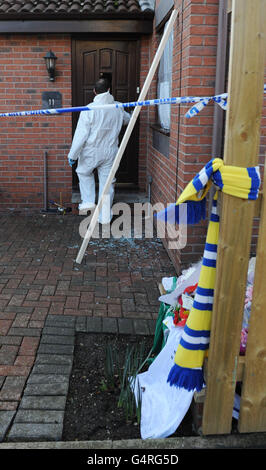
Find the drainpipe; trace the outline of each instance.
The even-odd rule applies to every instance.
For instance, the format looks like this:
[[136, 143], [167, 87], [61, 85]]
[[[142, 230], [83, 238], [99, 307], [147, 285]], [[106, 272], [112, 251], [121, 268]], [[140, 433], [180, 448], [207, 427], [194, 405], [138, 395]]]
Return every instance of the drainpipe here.
[[47, 183], [48, 179], [47, 168], [47, 161], [48, 153], [49, 152], [45, 151], [44, 156], [44, 162], [43, 175], [43, 179], [44, 187], [43, 185], [44, 197], [44, 204], [43, 211], [47, 212], [48, 208], [47, 195]]
[[151, 185], [153, 180], [151, 175], [150, 174], [147, 178], [148, 186], [148, 199], [150, 205], [151, 203]]
[[144, 218], [146, 219], [150, 219], [151, 215], [151, 185], [153, 180], [151, 175], [148, 175], [147, 179], [148, 185], [148, 213], [146, 217]]
[[41, 208], [41, 213], [56, 213], [59, 211], [56, 209], [48, 208], [48, 152], [46, 151], [44, 152], [43, 171], [43, 196], [44, 206], [42, 210]]

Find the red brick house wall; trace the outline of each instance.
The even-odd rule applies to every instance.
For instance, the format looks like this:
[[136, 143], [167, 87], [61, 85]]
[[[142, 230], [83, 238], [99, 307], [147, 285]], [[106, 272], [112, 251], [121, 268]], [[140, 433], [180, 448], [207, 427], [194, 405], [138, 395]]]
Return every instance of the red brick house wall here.
[[[71, 114], [64, 114], [59, 116], [38, 116], [1, 118], [0, 133], [0, 151], [1, 173], [0, 190], [1, 210], [14, 209], [34, 209], [43, 207], [43, 170], [44, 152], [48, 151], [48, 176], [49, 198], [58, 202], [62, 192], [62, 200], [67, 203], [71, 201], [72, 183], [72, 174], [67, 162], [67, 155], [72, 137], [72, 125]], [[17, 111], [42, 108], [42, 92], [47, 91], [59, 91], [62, 95], [62, 106], [66, 107], [71, 106], [71, 41], [69, 35], [23, 35], [0, 35], [0, 65], [1, 69], [0, 90], [0, 106], [1, 112]], [[50, 82], [43, 57], [51, 48], [58, 58], [56, 64], [57, 75], [55, 82]]]
[[[185, 113], [190, 106], [180, 105], [173, 105], [171, 109], [171, 120], [169, 156], [165, 156], [153, 147], [152, 138], [153, 130], [150, 125], [156, 121], [156, 109], [149, 109], [148, 115], [149, 125], [145, 122], [147, 113], [141, 115], [148, 133], [147, 148], [144, 147], [147, 155], [147, 173], [153, 178], [151, 195], [153, 204], [160, 202], [166, 204], [176, 201], [177, 197], [198, 170], [211, 159], [213, 123], [213, 105], [209, 104], [198, 116], [191, 119], [185, 119]], [[218, 0], [180, 0], [176, 2], [180, 12], [179, 16], [174, 28], [173, 68], [172, 85], [172, 96], [201, 95], [209, 96], [214, 94], [215, 86], [216, 62], [218, 23]], [[173, 259], [177, 268], [181, 265], [198, 260], [202, 254], [206, 233], [206, 223], [188, 228], [188, 242], [186, 247], [180, 251], [170, 249], [169, 254]], [[159, 32], [155, 30], [149, 45], [149, 57], [150, 63], [154, 56], [159, 40]], [[155, 98], [157, 94], [156, 87], [157, 77], [155, 77], [149, 93], [149, 98]], [[156, 7], [161, 2], [157, 0]], [[148, 57], [147, 50], [144, 57]]]
[[[171, 109], [171, 121], [169, 149], [169, 156], [164, 155], [153, 147], [153, 125], [157, 120], [155, 108], [149, 108], [141, 117], [143, 121], [142, 130], [143, 134], [147, 131], [146, 146], [142, 145], [141, 152], [145, 150], [147, 165], [147, 175], [152, 177], [151, 198], [153, 204], [160, 202], [166, 205], [175, 201], [186, 185], [199, 170], [213, 157], [218, 157], [223, 155], [212, 155], [214, 118], [214, 104], [210, 103], [199, 115], [190, 119], [185, 118], [185, 114], [191, 105], [173, 105]], [[172, 84], [172, 96], [211, 96], [215, 94], [215, 88], [217, 57], [219, 0], [176, 0], [175, 4], [179, 11], [179, 16], [174, 28], [174, 38]], [[206, 235], [207, 222], [202, 222], [196, 226], [188, 226], [187, 246], [181, 250], [167, 250], [173, 261], [177, 271], [194, 261], [198, 261], [203, 253]], [[160, 40], [160, 32], [154, 27], [154, 32], [147, 49], [145, 44], [145, 69], [148, 61], [150, 66]], [[265, 154], [265, 117], [266, 113], [265, 100], [262, 115], [260, 157], [261, 173], [263, 173]], [[251, 250], [254, 255], [258, 230], [258, 221], [254, 220], [252, 245]], [[149, 94], [150, 99], [157, 97], [157, 75], [153, 81]], [[160, 0], [156, 0], [156, 9], [161, 4]], [[168, 246], [167, 239], [164, 246]]]
[[[147, 180], [147, 163], [149, 148], [148, 141], [150, 124], [149, 123], [149, 119], [150, 107], [143, 107], [141, 110], [139, 119], [140, 123], [139, 130], [139, 186], [142, 190], [146, 190]], [[140, 45], [140, 87], [142, 88], [149, 70], [150, 62], [150, 37], [142, 37]]]

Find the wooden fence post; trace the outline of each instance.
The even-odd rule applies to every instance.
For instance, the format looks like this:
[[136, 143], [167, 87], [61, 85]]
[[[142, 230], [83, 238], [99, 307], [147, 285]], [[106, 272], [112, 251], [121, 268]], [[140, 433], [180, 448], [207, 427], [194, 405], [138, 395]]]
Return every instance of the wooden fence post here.
[[[207, 373], [207, 385], [203, 416], [203, 434], [226, 434], [231, 432], [232, 414], [234, 399], [240, 344], [240, 336], [242, 324], [248, 265], [250, 254], [250, 245], [253, 222], [254, 208], [254, 202], [244, 200], [221, 193], [222, 203], [215, 292]], [[242, 167], [255, 166], [258, 162], [258, 151], [259, 145], [264, 77], [264, 52], [263, 22], [265, 6], [265, 0], [232, 0], [232, 19], [231, 42], [229, 68], [228, 107], [226, 118], [224, 157], [225, 164]]]
[[266, 335], [266, 317], [265, 313], [266, 297], [266, 193], [266, 172], [264, 172], [264, 188], [262, 202], [259, 235], [256, 256], [256, 263], [255, 276], [253, 290], [253, 296], [248, 336], [247, 347], [245, 357], [245, 364], [241, 397], [241, 403], [238, 428], [240, 432], [265, 432], [266, 428]]

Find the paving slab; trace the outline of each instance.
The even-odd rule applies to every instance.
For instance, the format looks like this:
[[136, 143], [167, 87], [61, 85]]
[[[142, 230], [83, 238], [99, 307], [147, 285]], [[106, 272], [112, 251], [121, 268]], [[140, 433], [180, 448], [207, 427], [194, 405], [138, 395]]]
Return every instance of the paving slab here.
[[[57, 364], [51, 363], [45, 364], [41, 364], [37, 362], [33, 368], [32, 370], [32, 374], [46, 374], [44, 375], [54, 374], [65, 375], [70, 373], [72, 367], [72, 363], [66, 364]], [[69, 355], [70, 359], [71, 358], [73, 357]]]
[[50, 441], [49, 440], [55, 441], [53, 440], [60, 440], [62, 435], [63, 423], [59, 424], [53, 424], [41, 423], [39, 424], [30, 422], [32, 423], [14, 423], [9, 433], [9, 441], [20, 441], [29, 440], [33, 441], [44, 440]]
[[28, 384], [24, 391], [24, 396], [58, 396], [65, 395], [66, 397], [68, 390], [68, 384], [67, 382], [63, 383], [42, 383]]
[[75, 328], [67, 328], [63, 326], [58, 327], [46, 326], [45, 326], [42, 331], [42, 334], [45, 335], [50, 335], [48, 336], [56, 335], [57, 337], [60, 336], [70, 336], [72, 337], [75, 330], [73, 329]]
[[57, 383], [67, 383], [68, 385], [69, 379], [69, 374], [62, 375], [54, 374], [36, 374], [32, 373], [29, 377], [27, 383], [27, 388], [28, 388], [30, 384], [53, 384], [53, 385]]
[[14, 416], [15, 416], [15, 411], [0, 411], [0, 440], [1, 442], [4, 438], [9, 427], [10, 426]]
[[37, 423], [41, 424], [44, 423], [44, 424], [49, 423], [59, 424], [63, 422], [64, 416], [64, 411], [46, 410], [19, 410], [16, 414], [14, 421], [14, 423]]
[[102, 318], [93, 317], [91, 318], [87, 318], [87, 327], [86, 325], [87, 332], [91, 332], [92, 333], [97, 332], [101, 332], [102, 330]]
[[42, 396], [24, 396], [21, 401], [19, 409], [26, 409], [30, 410], [34, 409], [39, 410], [65, 410], [66, 398], [65, 396], [50, 396], [44, 395]]
[[35, 364], [41, 364], [60, 365], [72, 365], [72, 356], [56, 354], [43, 354], [39, 353], [36, 358]]
[[117, 333], [118, 331], [118, 326], [117, 319], [115, 318], [103, 318], [102, 321], [102, 332], [105, 333]]
[[118, 319], [118, 330], [120, 334], [133, 334], [135, 333], [134, 326], [131, 319]]
[[74, 343], [74, 332], [73, 330], [72, 334], [67, 336], [61, 335], [46, 334], [44, 333], [41, 340], [42, 342], [42, 344], [55, 344], [72, 345], [73, 347]]
[[58, 344], [52, 344], [42, 343], [39, 348], [39, 352], [42, 353], [50, 353], [62, 355], [72, 355], [74, 350], [74, 345], [70, 345], [62, 344], [64, 345]]

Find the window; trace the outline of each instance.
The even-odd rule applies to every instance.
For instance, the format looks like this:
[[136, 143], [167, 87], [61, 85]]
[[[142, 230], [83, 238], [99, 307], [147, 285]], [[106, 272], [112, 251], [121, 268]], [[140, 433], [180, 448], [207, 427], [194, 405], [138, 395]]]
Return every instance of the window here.
[[[158, 73], [157, 92], [157, 98], [166, 98], [171, 97], [172, 89], [172, 67], [173, 45], [173, 29], [171, 32], [160, 61]], [[170, 131], [170, 121], [171, 105], [169, 104], [158, 105], [158, 123], [163, 130]], [[165, 29], [168, 23], [167, 21], [164, 28]]]

